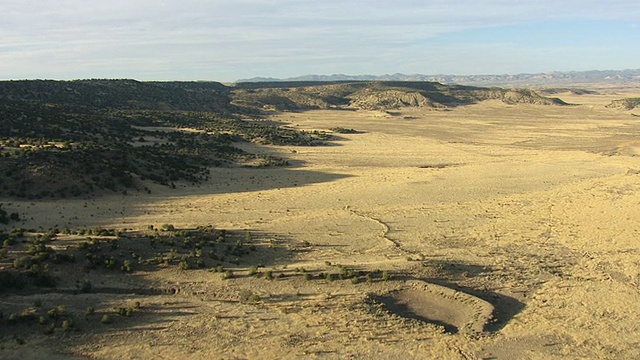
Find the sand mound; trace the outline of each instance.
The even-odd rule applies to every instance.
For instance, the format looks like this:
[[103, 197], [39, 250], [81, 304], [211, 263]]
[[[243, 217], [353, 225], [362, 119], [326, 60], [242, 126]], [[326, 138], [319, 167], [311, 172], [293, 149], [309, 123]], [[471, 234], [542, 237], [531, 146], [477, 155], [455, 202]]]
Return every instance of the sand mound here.
[[491, 320], [494, 309], [493, 305], [483, 300], [463, 292], [435, 284], [418, 281], [408, 281], [407, 287], [382, 296], [377, 296], [374, 300], [380, 302], [391, 312], [403, 317], [411, 318], [443, 326], [446, 332], [454, 333], [477, 334], [483, 332], [486, 324]]

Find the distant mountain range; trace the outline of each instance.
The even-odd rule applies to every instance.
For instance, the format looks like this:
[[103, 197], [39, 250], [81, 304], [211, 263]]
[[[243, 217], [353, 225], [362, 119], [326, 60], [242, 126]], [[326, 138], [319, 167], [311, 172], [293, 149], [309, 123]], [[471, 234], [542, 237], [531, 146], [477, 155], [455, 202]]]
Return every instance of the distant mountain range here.
[[530, 74], [525, 73], [513, 75], [430, 75], [414, 74], [410, 75], [397, 73], [390, 75], [347, 75], [343, 74], [323, 75], [307, 75], [285, 79], [258, 77], [237, 80], [237, 83], [248, 82], [269, 82], [320, 81], [324, 82], [347, 81], [425, 81], [438, 82], [444, 84], [453, 84], [479, 86], [508, 86], [531, 87], [541, 87], [563, 85], [603, 83], [621, 83], [640, 82], [640, 69], [629, 69], [627, 70], [581, 71], [557, 72]]

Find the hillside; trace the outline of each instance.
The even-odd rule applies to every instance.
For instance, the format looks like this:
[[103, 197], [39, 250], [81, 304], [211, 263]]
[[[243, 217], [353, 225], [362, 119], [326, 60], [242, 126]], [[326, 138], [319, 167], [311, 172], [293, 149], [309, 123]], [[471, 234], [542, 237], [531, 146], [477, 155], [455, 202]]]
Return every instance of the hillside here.
[[640, 98], [625, 98], [627, 99], [622, 99], [613, 101], [606, 107], [613, 108], [627, 110], [633, 110], [639, 107], [640, 107]]
[[[174, 187], [177, 181], [196, 183], [209, 179], [209, 166], [266, 166], [286, 163], [282, 159], [247, 153], [234, 146], [235, 141], [257, 141], [270, 144], [314, 145], [322, 142], [322, 134], [314, 135], [283, 128], [264, 122], [247, 121], [240, 118], [255, 111], [232, 106], [229, 88], [217, 83], [144, 83], [131, 80], [84, 80], [67, 82], [49, 81], [20, 81], [0, 82], [0, 169], [0, 196], [37, 198], [77, 196], [104, 191], [147, 190], [146, 180]], [[198, 131], [182, 131], [183, 127]]]
[[233, 97], [234, 104], [246, 107], [271, 109], [281, 111], [297, 111], [302, 110], [340, 108], [385, 110], [408, 106], [432, 108], [443, 108], [474, 104], [483, 101], [497, 99], [509, 104], [522, 103], [548, 105], [566, 105], [561, 99], [544, 97], [533, 90], [519, 89], [482, 88], [453, 85], [445, 85], [435, 82], [396, 82], [392, 81], [378, 82], [359, 82], [347, 81], [345, 82], [285, 82], [243, 83], [237, 84]]
[[484, 100], [497, 99], [509, 104], [564, 104], [561, 100], [545, 97], [533, 91], [520, 89], [512, 90], [444, 85], [432, 82], [346, 82], [324, 83], [310, 82], [242, 83], [232, 88], [216, 82], [144, 82], [124, 80], [33, 81], [0, 81], [0, 174], [0, 196], [35, 198], [77, 196], [104, 191], [125, 192], [129, 189], [147, 191], [146, 181], [174, 187], [176, 182], [200, 183], [209, 179], [209, 168], [213, 166], [265, 166], [286, 164], [286, 160], [246, 153], [233, 144], [244, 140], [261, 144], [318, 146], [331, 138], [330, 134], [301, 132], [263, 121], [250, 121], [245, 118], [262, 119], [265, 111], [299, 111], [315, 109], [368, 109], [385, 110], [403, 107], [444, 108], [473, 104]]

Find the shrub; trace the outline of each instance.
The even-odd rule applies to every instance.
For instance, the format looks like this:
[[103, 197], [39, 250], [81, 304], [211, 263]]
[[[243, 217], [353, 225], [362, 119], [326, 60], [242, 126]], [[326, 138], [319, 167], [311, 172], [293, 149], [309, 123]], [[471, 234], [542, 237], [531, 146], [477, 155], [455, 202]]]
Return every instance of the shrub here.
[[57, 319], [59, 315], [57, 311], [57, 309], [51, 309], [47, 311], [47, 316], [52, 319]]
[[132, 264], [130, 260], [124, 260], [123, 264], [121, 268], [122, 271], [125, 272], [131, 272], [132, 270]]
[[181, 270], [187, 270], [191, 268], [191, 266], [188, 260], [186, 259], [182, 259], [179, 263], [178, 268]]
[[112, 320], [110, 316], [106, 314], [102, 316], [101, 321], [102, 324], [111, 324], [112, 322]]
[[223, 279], [231, 279], [233, 277], [233, 273], [232, 270], [229, 270], [225, 271], [223, 275]]
[[253, 276], [258, 274], [258, 270], [257, 266], [253, 265], [248, 269], [248, 276]]
[[356, 134], [360, 133], [356, 130], [351, 128], [335, 127], [334, 127], [330, 129], [330, 130], [336, 133], [345, 134]]
[[164, 224], [161, 226], [161, 230], [164, 231], [174, 231], [175, 229], [175, 227], [173, 225], [169, 224]]
[[273, 274], [271, 270], [269, 270], [265, 272], [263, 278], [269, 280], [273, 280]]
[[65, 332], [70, 330], [73, 326], [73, 322], [71, 320], [67, 319], [62, 322], [62, 330], [65, 331]]

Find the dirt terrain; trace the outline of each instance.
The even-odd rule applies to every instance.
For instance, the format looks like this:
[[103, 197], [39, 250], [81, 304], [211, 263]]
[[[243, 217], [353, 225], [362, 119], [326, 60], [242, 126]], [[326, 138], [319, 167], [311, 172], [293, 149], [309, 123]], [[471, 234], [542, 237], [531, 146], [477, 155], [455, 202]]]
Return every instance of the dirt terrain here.
[[[0, 358], [179, 359], [297, 359], [301, 358], [452, 359], [623, 359], [640, 358], [640, 118], [637, 112], [605, 107], [614, 100], [637, 95], [640, 89], [579, 95], [568, 92], [555, 95], [573, 106], [506, 104], [497, 100], [451, 109], [432, 110], [413, 108], [389, 111], [317, 111], [275, 114], [272, 119], [302, 130], [356, 129], [357, 133], [342, 135], [328, 147], [267, 147], [244, 144], [254, 152], [266, 151], [289, 160], [290, 166], [265, 168], [214, 168], [209, 182], [195, 187], [184, 184], [172, 189], [150, 185], [151, 193], [134, 193], [85, 199], [40, 201], [3, 201], [5, 210], [19, 212], [23, 221], [13, 225], [32, 229], [98, 227], [141, 231], [168, 223], [181, 230], [207, 226], [242, 233], [249, 230], [259, 249], [250, 259], [228, 267], [234, 272], [230, 279], [208, 268], [183, 270], [171, 266], [93, 277], [93, 291], [74, 295], [65, 290], [88, 276], [79, 266], [57, 274], [63, 283], [52, 291], [27, 292], [1, 297], [4, 316], [39, 302], [44, 309], [64, 304], [67, 312], [78, 314], [74, 331], [45, 335], [37, 325], [2, 326]], [[116, 317], [110, 325], [82, 315], [90, 304], [100, 313], [140, 303], [133, 317]], [[60, 236], [55, 246], [79, 240]], [[261, 276], [251, 274], [251, 266], [259, 263]]]

